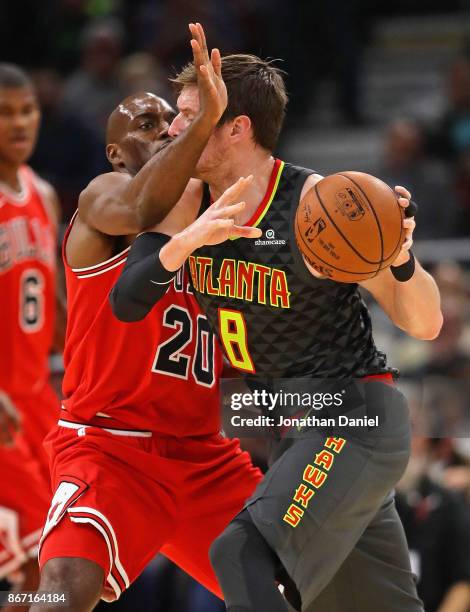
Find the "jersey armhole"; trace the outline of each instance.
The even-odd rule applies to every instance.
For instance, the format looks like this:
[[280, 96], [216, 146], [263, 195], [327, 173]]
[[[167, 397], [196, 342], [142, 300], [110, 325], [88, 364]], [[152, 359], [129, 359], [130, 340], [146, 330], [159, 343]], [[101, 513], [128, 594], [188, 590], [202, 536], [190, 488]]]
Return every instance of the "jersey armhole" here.
[[209, 186], [207, 183], [203, 183], [203, 188], [201, 202], [199, 210], [197, 214], [197, 218], [199, 218], [208, 208], [212, 203], [210, 193]]
[[329, 279], [320, 279], [313, 276], [309, 271], [305, 263], [296, 241], [295, 232], [295, 218], [297, 209], [299, 205], [302, 191], [304, 185], [309, 176], [315, 174], [317, 172], [302, 168], [299, 171], [299, 179], [304, 179], [298, 181], [297, 187], [295, 191], [294, 196], [291, 201], [291, 205], [289, 213], [289, 242], [291, 247], [291, 251], [295, 264], [295, 272], [300, 279], [308, 284], [315, 284]]

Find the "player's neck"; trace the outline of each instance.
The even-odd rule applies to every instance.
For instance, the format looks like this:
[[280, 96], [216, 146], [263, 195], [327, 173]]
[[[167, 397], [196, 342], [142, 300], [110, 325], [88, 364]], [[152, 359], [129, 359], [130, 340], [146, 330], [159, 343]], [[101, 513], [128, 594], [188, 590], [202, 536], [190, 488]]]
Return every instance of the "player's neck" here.
[[0, 181], [10, 188], [11, 190], [19, 193], [21, 190], [21, 183], [19, 173], [20, 166], [15, 164], [8, 163], [8, 162], [0, 158]]
[[267, 190], [274, 164], [274, 158], [265, 152], [257, 150], [251, 155], [241, 156], [239, 160], [233, 160], [219, 175], [215, 175], [208, 181], [212, 198], [215, 202], [225, 190], [242, 176], [253, 175], [253, 181], [240, 197], [246, 204], [245, 208], [240, 218], [235, 220], [238, 224], [244, 224], [251, 218], [263, 199]]

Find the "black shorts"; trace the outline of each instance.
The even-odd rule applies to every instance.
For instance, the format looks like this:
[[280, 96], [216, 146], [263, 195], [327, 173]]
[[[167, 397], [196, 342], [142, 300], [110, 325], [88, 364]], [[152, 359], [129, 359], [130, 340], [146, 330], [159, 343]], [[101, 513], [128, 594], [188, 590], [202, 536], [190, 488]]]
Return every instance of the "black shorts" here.
[[393, 487], [403, 474], [409, 459], [410, 441], [409, 415], [405, 399], [395, 386], [373, 381], [364, 383], [362, 391], [364, 399], [347, 414], [352, 418], [379, 418], [377, 427], [345, 427], [312, 428], [302, 431], [298, 437], [280, 442], [281, 454], [270, 468], [246, 506], [256, 526], [276, 553], [301, 594], [304, 610], [336, 612], [420, 612], [424, 609], [417, 596], [414, 578], [411, 572], [406, 540], [393, 500]]

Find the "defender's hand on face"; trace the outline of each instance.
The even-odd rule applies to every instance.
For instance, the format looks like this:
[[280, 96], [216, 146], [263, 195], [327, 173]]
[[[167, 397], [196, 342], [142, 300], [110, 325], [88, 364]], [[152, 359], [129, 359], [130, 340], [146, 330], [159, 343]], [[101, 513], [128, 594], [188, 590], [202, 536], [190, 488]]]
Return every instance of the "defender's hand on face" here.
[[193, 53], [193, 59], [198, 77], [198, 85], [200, 104], [200, 112], [208, 117], [215, 125], [219, 120], [225, 110], [227, 103], [227, 91], [221, 73], [221, 59], [219, 49], [213, 49], [210, 58], [204, 32], [200, 23], [195, 24], [189, 24], [189, 28], [192, 35], [191, 45]]
[[10, 398], [4, 392], [0, 391], [0, 445], [11, 446], [14, 442], [14, 433], [20, 430], [20, 416]]
[[185, 230], [188, 239], [194, 249], [204, 245], [212, 245], [221, 243], [230, 238], [259, 238], [262, 234], [260, 229], [252, 227], [240, 226], [235, 223], [235, 218], [243, 209], [246, 203], [237, 201], [243, 191], [251, 182], [253, 177], [250, 176], [245, 178], [241, 178], [233, 185], [224, 192], [221, 197], [208, 208], [196, 221]]
[[[392, 265], [396, 267], [406, 263], [410, 257], [409, 251], [413, 243], [413, 232], [416, 226], [416, 223], [413, 217], [408, 217], [403, 220], [403, 226], [405, 230], [405, 239], [401, 249], [397, 257], [394, 261]], [[398, 201], [399, 205], [406, 209], [410, 206], [411, 194], [407, 189], [401, 186], [396, 186], [395, 191], [398, 197]]]

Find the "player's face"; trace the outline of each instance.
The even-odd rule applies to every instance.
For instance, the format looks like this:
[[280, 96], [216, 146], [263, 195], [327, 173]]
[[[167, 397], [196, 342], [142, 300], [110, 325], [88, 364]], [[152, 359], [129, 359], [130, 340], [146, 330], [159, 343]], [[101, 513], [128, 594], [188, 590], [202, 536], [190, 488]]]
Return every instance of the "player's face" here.
[[27, 161], [33, 151], [36, 142], [40, 119], [40, 111], [34, 91], [28, 87], [13, 88], [5, 87], [0, 87], [0, 158], [10, 164], [19, 165]]
[[[201, 178], [209, 178], [212, 171], [220, 167], [221, 163], [227, 159], [228, 141], [226, 137], [231, 128], [228, 123], [215, 129], [208, 142], [196, 166], [196, 177]], [[168, 133], [170, 137], [174, 138], [186, 130], [198, 114], [200, 106], [198, 90], [196, 86], [185, 86], [179, 96], [177, 102], [178, 113], [171, 123]]]
[[132, 173], [138, 172], [147, 161], [160, 150], [170, 143], [171, 139], [168, 135], [168, 129], [175, 113], [171, 106], [164, 100], [152, 94], [145, 94], [135, 98], [125, 106], [121, 105], [118, 110], [127, 117], [127, 128], [126, 133], [119, 145], [121, 157], [128, 171]]

